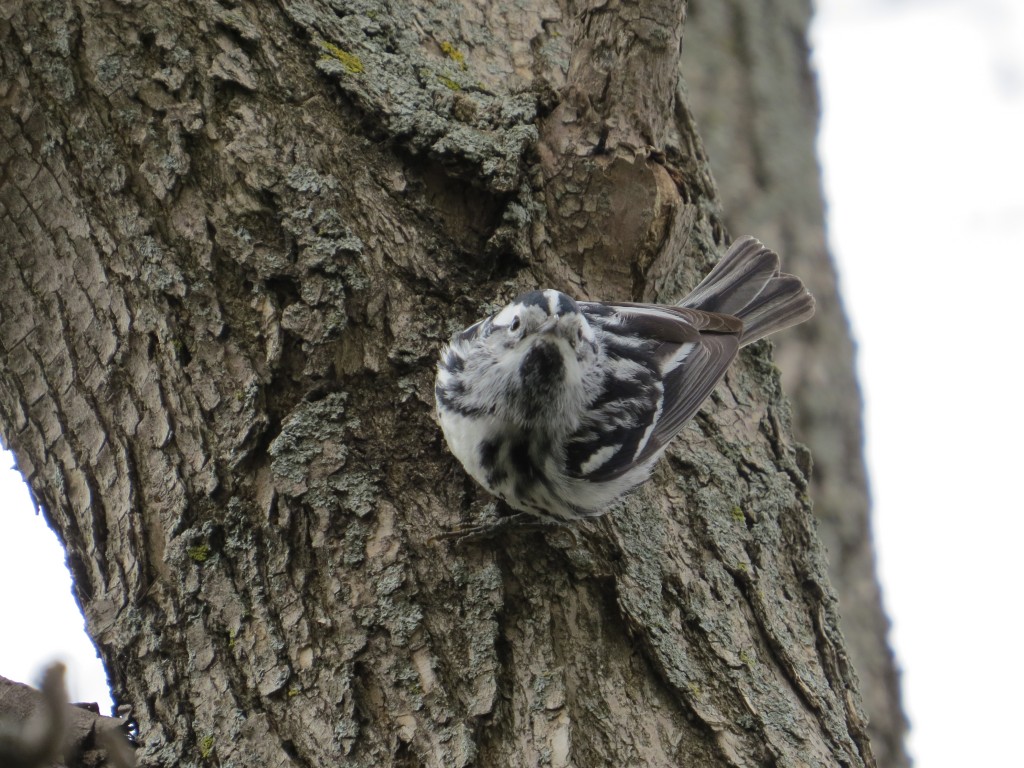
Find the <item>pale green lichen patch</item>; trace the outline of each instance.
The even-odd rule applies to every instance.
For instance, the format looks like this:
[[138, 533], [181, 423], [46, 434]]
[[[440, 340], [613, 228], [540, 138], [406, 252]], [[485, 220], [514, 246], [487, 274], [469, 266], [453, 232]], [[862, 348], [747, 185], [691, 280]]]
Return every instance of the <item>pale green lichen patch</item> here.
[[199, 749], [200, 757], [204, 760], [208, 759], [213, 754], [214, 738], [211, 734], [201, 739], [199, 743]]
[[209, 544], [203, 543], [188, 548], [187, 552], [189, 557], [196, 563], [203, 563], [209, 558], [211, 550]]
[[319, 40], [318, 44], [328, 53], [330, 58], [334, 58], [341, 63], [345, 70], [352, 74], [361, 74], [364, 70], [364, 65], [359, 57], [343, 49], [338, 46], [324, 40]]
[[459, 65], [462, 70], [466, 70], [467, 68], [464, 55], [451, 42], [445, 41], [440, 44], [442, 52]]
[[461, 85], [452, 79], [440, 74], [435, 75], [441, 83], [451, 90], [456, 91], [461, 91]]

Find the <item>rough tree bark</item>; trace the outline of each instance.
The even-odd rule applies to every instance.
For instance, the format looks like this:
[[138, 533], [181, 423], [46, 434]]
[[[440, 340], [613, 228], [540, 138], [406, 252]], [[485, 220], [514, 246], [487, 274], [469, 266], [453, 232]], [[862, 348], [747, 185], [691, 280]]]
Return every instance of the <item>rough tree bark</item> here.
[[527, 286], [552, 285], [589, 298], [673, 299], [694, 283], [725, 243], [717, 198], [678, 74], [684, 9], [680, 3], [381, 3], [284, 0], [276, 5], [15, 0], [0, 11], [0, 243], [0, 427], [44, 512], [67, 546], [77, 596], [110, 671], [116, 699], [135, 706], [146, 765], [326, 765], [874, 765], [807, 492], [807, 456], [790, 438], [789, 414], [765, 343], [747, 352], [647, 485], [610, 516], [571, 532], [514, 534], [490, 545], [459, 548], [429, 543], [437, 529], [464, 520], [484, 497], [445, 450], [431, 415], [434, 358], [446, 336]]
[[812, 11], [809, 0], [690, 0], [681, 69], [722, 200], [723, 218], [731, 232], [758, 232], [785, 253], [787, 268], [803, 276], [819, 300], [815, 321], [773, 338], [785, 390], [794, 402], [794, 433], [810, 447], [814, 460], [810, 491], [821, 537], [828, 553], [830, 576], [838, 595], [842, 630], [860, 682], [874, 755], [880, 767], [907, 768], [911, 762], [904, 743], [908, 726], [902, 706], [897, 665], [888, 641], [889, 622], [884, 610], [875, 565], [867, 475], [862, 452], [862, 404], [854, 366], [854, 346], [837, 287], [837, 276], [825, 242], [821, 176], [815, 150], [820, 110], [806, 39]]

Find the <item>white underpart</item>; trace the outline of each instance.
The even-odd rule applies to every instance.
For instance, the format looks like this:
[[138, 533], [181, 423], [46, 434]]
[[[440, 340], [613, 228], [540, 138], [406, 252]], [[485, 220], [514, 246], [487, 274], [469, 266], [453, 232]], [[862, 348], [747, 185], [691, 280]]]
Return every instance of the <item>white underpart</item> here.
[[440, 416], [441, 427], [447, 442], [452, 452], [472, 477], [485, 488], [492, 490], [486, 480], [486, 472], [480, 462], [479, 447], [482, 443], [500, 432], [501, 425], [493, 417], [467, 417], [452, 411], [443, 411]]
[[[437, 383], [443, 386], [447, 386], [451, 383], [452, 375], [448, 369], [439, 365], [437, 373]], [[447, 356], [448, 352], [447, 348], [442, 351], [442, 356]]]
[[[539, 494], [535, 499], [554, 517], [570, 520], [583, 511], [590, 511], [594, 516], [606, 513], [612, 504], [627, 491], [648, 478], [652, 461], [635, 467], [614, 480], [597, 483], [581, 478], [570, 478], [560, 471], [560, 462], [564, 462], [564, 457], [551, 456], [544, 470], [553, 483], [549, 490], [538, 485], [534, 490]], [[511, 475], [495, 487], [488, 484], [487, 472], [480, 462], [479, 447], [484, 441], [491, 440], [509, 428], [508, 423], [489, 417], [466, 417], [450, 411], [441, 414], [441, 426], [451, 451], [475, 480], [489, 491], [505, 498], [513, 507], [525, 511], [534, 511], [516, 504], [513, 489], [514, 479]], [[614, 447], [608, 447], [598, 452], [587, 461], [584, 471], [590, 471], [606, 461], [614, 454]]]

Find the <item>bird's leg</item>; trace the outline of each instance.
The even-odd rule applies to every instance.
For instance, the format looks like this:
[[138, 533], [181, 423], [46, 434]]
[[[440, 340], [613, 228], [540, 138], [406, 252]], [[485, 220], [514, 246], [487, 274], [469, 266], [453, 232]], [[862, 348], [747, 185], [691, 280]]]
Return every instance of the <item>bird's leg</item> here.
[[440, 541], [452, 541], [457, 544], [481, 541], [493, 538], [500, 533], [511, 530], [520, 531], [549, 529], [560, 524], [554, 521], [546, 521], [526, 512], [516, 512], [503, 501], [498, 500], [484, 506], [484, 514], [495, 518], [475, 523], [462, 524], [436, 534], [429, 539], [429, 543]]

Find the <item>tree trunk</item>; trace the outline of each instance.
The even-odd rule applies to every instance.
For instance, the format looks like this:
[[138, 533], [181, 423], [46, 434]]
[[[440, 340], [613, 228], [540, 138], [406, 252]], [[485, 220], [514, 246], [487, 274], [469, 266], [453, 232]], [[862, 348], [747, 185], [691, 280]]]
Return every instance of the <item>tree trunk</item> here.
[[9, 2], [0, 16], [0, 243], [0, 427], [45, 513], [66, 544], [77, 595], [111, 675], [115, 698], [136, 708], [146, 765], [560, 766], [621, 765], [874, 765], [808, 498], [805, 461], [790, 439], [789, 416], [766, 344], [747, 352], [647, 485], [598, 522], [547, 534], [520, 532], [486, 545], [431, 544], [432, 534], [467, 518], [484, 498], [446, 450], [432, 416], [434, 360], [446, 337], [523, 289], [548, 284], [587, 298], [672, 300], [694, 283], [724, 244], [718, 202], [678, 74], [684, 11], [680, 4], [517, 5], [289, 2], [259, 9], [210, 3], [136, 4]]
[[[785, 389], [794, 401], [794, 433], [810, 447], [815, 461], [810, 490], [820, 534], [827, 549], [831, 580], [838, 594], [842, 629], [863, 695], [873, 751], [880, 767], [906, 768], [911, 764], [905, 745], [907, 722], [901, 703], [898, 670], [888, 640], [889, 627], [876, 574], [867, 478], [862, 451], [862, 403], [854, 367], [854, 346], [837, 287], [837, 276], [826, 246], [820, 172], [815, 151], [819, 106], [806, 38], [812, 8], [808, 0], [788, 0], [766, 4], [760, 0], [690, 0], [682, 71], [723, 202], [724, 219], [731, 232], [758, 232], [786, 255], [786, 268], [803, 277], [819, 301], [815, 319], [773, 339]], [[738, 47], [722, 44], [732, 38], [743, 42]]]

